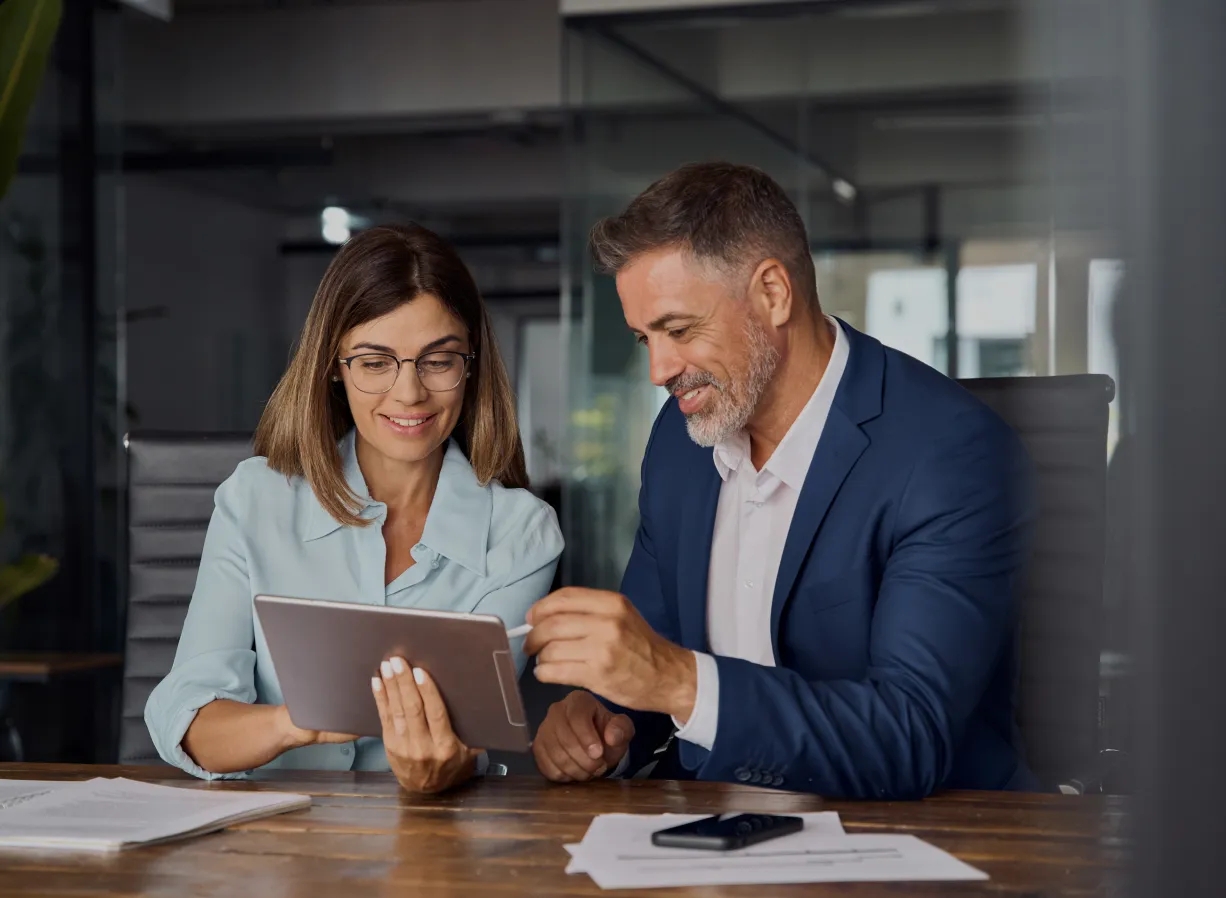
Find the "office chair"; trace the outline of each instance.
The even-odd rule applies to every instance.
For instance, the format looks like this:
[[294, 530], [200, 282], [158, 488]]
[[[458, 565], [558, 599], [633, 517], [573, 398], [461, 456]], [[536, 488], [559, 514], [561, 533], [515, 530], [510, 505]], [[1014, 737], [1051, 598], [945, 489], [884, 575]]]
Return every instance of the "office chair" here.
[[1114, 381], [1103, 375], [974, 379], [959, 381], [965, 388], [998, 413], [1022, 438], [1036, 469], [1038, 512], [1032, 554], [1021, 596], [1019, 705], [1017, 715], [1030, 766], [1044, 783], [1067, 792], [1100, 791], [1108, 771], [1099, 741], [1100, 663], [1104, 601], [1108, 405], [1114, 395]]
[[119, 752], [120, 763], [161, 763], [144, 723], [144, 706], [153, 687], [169, 673], [194, 586], [207, 526], [213, 510], [215, 490], [251, 452], [251, 437], [247, 434], [144, 434], [130, 434], [126, 439], [128, 470], [128, 606], [126, 612], [126, 642]]

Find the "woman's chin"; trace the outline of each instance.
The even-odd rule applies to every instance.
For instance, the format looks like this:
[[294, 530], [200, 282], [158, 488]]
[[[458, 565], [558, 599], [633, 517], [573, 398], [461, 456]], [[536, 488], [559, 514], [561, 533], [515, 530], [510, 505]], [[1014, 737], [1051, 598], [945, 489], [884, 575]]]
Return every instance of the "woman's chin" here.
[[376, 415], [370, 429], [374, 433], [363, 433], [366, 443], [382, 455], [399, 462], [416, 462], [428, 458], [445, 443], [447, 434], [440, 433], [439, 425], [441, 416], [436, 415], [419, 425], [407, 427], [392, 422], [382, 415]]

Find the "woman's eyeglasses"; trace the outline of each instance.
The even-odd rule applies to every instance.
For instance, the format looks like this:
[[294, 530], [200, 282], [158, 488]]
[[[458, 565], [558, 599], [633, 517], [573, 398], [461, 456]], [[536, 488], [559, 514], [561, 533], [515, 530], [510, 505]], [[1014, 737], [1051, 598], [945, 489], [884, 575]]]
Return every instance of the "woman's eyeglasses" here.
[[372, 394], [386, 393], [392, 389], [398, 378], [402, 364], [411, 362], [423, 387], [430, 392], [445, 392], [455, 389], [464, 380], [468, 366], [475, 358], [475, 353], [464, 353], [447, 350], [441, 350], [424, 354], [417, 358], [398, 359], [394, 356], [380, 353], [363, 353], [338, 360], [349, 368], [354, 387], [360, 391]]

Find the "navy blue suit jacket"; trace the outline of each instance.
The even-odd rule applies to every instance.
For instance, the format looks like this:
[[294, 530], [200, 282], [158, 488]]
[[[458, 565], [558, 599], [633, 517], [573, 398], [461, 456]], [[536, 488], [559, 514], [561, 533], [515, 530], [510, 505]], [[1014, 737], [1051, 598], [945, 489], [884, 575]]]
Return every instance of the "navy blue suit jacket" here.
[[[682, 766], [698, 779], [759, 783], [835, 797], [914, 798], [941, 788], [1024, 789], [1038, 786], [1025, 764], [1015, 720], [1017, 600], [1033, 514], [1031, 464], [1017, 436], [1001, 419], [949, 378], [842, 323], [850, 345], [848, 362], [796, 507], [777, 575], [770, 618], [776, 668], [718, 655], [720, 717], [712, 751], [681, 741], [675, 746]], [[710, 549], [721, 481], [709, 450], [692, 443], [674, 399], [658, 415], [643, 461], [639, 528], [621, 589], [656, 631], [686, 648], [708, 652], [706, 605]], [[666, 715], [633, 713], [637, 731], [629, 757], [633, 769], [647, 762], [673, 729]]]

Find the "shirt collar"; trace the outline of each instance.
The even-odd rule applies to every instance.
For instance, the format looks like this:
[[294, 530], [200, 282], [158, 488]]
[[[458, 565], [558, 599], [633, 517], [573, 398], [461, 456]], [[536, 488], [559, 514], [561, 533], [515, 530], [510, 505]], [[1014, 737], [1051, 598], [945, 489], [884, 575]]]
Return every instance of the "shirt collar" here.
[[[801, 491], [811, 463], [815, 447], [821, 435], [849, 357], [849, 342], [839, 322], [831, 316], [825, 316], [828, 323], [835, 331], [835, 343], [825, 371], [814, 392], [763, 468], [794, 490]], [[724, 481], [749, 458], [750, 446], [748, 435], [740, 430], [726, 441], [716, 444], [713, 455], [716, 468]]]
[[[485, 576], [488, 535], [492, 512], [492, 496], [489, 488], [480, 484], [458, 444], [449, 439], [445, 452], [437, 486], [426, 520], [420, 542], [432, 551], [461, 565], [479, 576]], [[360, 517], [373, 521], [381, 520], [387, 507], [371, 498], [357, 459], [355, 431], [351, 430], [338, 445], [346, 484], [362, 505]], [[318, 502], [309, 484], [303, 480], [300, 487], [306, 507], [303, 518], [302, 537], [306, 542], [326, 536], [342, 527]]]
[[737, 470], [748, 456], [750, 448], [748, 436], [743, 431], [739, 431], [726, 440], [718, 443], [714, 446], [713, 455], [715, 466], [722, 480], [726, 482], [733, 472]]
[[469, 462], [456, 442], [449, 440], [435, 493], [424, 527], [421, 542], [439, 554], [463, 566], [478, 576], [485, 576], [488, 538], [492, 516], [492, 489], [479, 483]]

